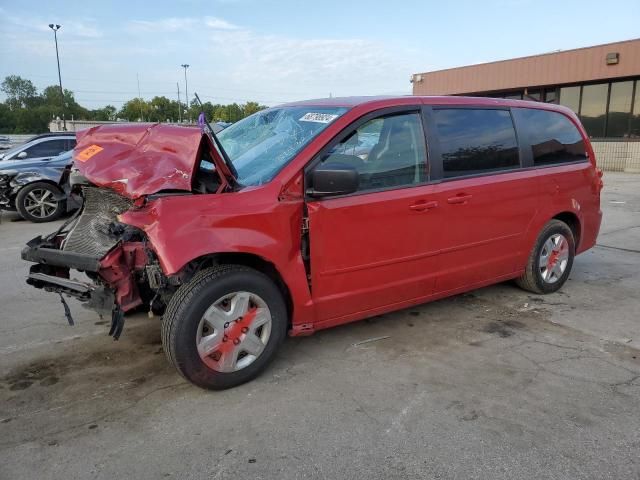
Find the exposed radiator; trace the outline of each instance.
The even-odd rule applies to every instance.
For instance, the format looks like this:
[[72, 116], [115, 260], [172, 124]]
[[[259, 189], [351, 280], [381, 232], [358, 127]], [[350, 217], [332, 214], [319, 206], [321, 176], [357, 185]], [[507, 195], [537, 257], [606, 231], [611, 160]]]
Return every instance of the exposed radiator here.
[[132, 207], [132, 201], [110, 190], [96, 187], [83, 187], [84, 206], [79, 218], [68, 234], [62, 246], [62, 250], [72, 252], [91, 255], [101, 258], [115, 245], [119, 239], [109, 233], [109, 225], [117, 220], [116, 216]]

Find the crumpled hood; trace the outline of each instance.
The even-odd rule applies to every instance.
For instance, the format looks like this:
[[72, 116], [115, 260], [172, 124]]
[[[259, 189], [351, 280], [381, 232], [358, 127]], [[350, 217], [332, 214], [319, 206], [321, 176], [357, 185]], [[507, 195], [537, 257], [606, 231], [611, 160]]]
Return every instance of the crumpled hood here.
[[164, 190], [191, 190], [193, 173], [198, 160], [197, 156], [203, 134], [199, 128], [177, 126], [162, 124], [137, 124], [103, 125], [77, 132], [77, 144], [73, 154], [74, 164], [82, 175], [95, 185], [110, 188], [122, 195], [132, 199]]

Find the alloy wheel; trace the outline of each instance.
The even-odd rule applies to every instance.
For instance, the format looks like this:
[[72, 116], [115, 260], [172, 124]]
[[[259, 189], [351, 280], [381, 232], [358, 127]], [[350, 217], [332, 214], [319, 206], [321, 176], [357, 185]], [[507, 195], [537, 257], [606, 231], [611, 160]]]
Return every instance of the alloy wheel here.
[[44, 219], [54, 215], [58, 206], [58, 202], [53, 198], [53, 194], [50, 190], [37, 188], [30, 191], [26, 196], [24, 202], [24, 208], [31, 215], [40, 219]]

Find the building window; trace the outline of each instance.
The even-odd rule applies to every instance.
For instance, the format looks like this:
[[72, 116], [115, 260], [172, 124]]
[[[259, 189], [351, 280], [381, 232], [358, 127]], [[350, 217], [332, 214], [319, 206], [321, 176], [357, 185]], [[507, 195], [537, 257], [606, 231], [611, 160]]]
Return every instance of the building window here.
[[583, 87], [580, 111], [580, 117], [585, 129], [590, 137], [605, 137], [605, 124], [607, 105], [608, 83], [603, 84], [587, 85]]
[[475, 109], [434, 109], [434, 115], [440, 146], [443, 164], [444, 177], [448, 178], [518, 168], [520, 164], [516, 136], [509, 110]]
[[512, 92], [504, 95], [504, 98], [507, 99], [514, 99], [521, 100], [522, 98], [522, 93], [518, 92]]
[[633, 92], [633, 81], [625, 81], [623, 82], [616, 82], [611, 84], [611, 88], [607, 121], [607, 137], [626, 137], [628, 134], [629, 121], [630, 117]]
[[538, 90], [528, 90], [526, 96], [525, 94], [523, 98], [524, 100], [537, 101], [541, 101], [541, 94], [542, 92]]
[[559, 103], [569, 108], [575, 112], [575, 113], [579, 113], [580, 101], [580, 86], [574, 86], [572, 87], [566, 87], [560, 88], [560, 94]]
[[544, 101], [547, 103], [557, 103], [558, 98], [557, 97], [557, 91], [554, 87], [554, 89], [546, 89], [545, 92]]
[[633, 112], [630, 122], [630, 127], [629, 136], [632, 138], [640, 138], [640, 80], [635, 82], [635, 94]]
[[581, 161], [587, 159], [583, 138], [573, 123], [561, 113], [543, 110], [518, 108], [512, 110], [517, 123], [519, 132], [524, 134], [530, 145], [535, 166]]

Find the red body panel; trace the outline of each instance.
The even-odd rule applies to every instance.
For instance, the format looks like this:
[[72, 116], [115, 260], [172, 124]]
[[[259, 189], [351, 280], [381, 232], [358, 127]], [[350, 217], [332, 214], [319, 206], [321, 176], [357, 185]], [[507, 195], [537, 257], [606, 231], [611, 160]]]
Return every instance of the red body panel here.
[[433, 291], [438, 259], [437, 255], [442, 235], [441, 225], [445, 222], [442, 209], [425, 207], [424, 211], [410, 208], [434, 199], [435, 184], [395, 190], [308, 202], [311, 250], [311, 266], [314, 303], [318, 322], [344, 316], [356, 311], [361, 311], [415, 298], [429, 294]]
[[[602, 186], [588, 138], [574, 114], [564, 107], [529, 102], [453, 97], [404, 97], [369, 99], [330, 99], [305, 103], [352, 107], [306, 146], [270, 183], [230, 193], [160, 197], [119, 216], [122, 222], [144, 229], [166, 275], [176, 275], [191, 261], [210, 254], [239, 253], [254, 255], [272, 264], [288, 288], [292, 303], [292, 334], [300, 334], [438, 298], [515, 277], [521, 274], [539, 231], [555, 215], [571, 212], [579, 221], [578, 253], [594, 245], [600, 224], [599, 193]], [[521, 170], [337, 198], [308, 201], [311, 289], [301, 252], [301, 230], [305, 208], [301, 173], [310, 160], [339, 132], [361, 116], [384, 107], [415, 104], [507, 106], [548, 109], [561, 112], [576, 124], [586, 143], [590, 162]], [[201, 132], [179, 127], [135, 126], [120, 130], [95, 129], [91, 135], [79, 134], [77, 152], [95, 143], [108, 147], [86, 162], [75, 162], [93, 183], [113, 188], [132, 198], [163, 189], [189, 189]], [[420, 211], [409, 207], [421, 202], [432, 207]]]
[[116, 293], [116, 301], [122, 310], [126, 312], [138, 306], [142, 303], [137, 287], [134, 276], [136, 271], [144, 269], [148, 259], [142, 242], [129, 242], [118, 246], [104, 257], [100, 263], [101, 268], [98, 272], [108, 285], [114, 289]]

